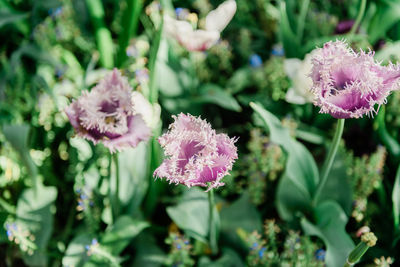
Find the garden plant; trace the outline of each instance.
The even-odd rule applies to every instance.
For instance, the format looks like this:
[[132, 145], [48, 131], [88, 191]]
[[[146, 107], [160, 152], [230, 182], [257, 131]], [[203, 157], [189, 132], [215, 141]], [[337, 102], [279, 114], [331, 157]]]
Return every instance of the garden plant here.
[[295, 267], [400, 266], [400, 0], [33, 0], [0, 0], [0, 267], [107, 267], [188, 266], [209, 267], [274, 266]]

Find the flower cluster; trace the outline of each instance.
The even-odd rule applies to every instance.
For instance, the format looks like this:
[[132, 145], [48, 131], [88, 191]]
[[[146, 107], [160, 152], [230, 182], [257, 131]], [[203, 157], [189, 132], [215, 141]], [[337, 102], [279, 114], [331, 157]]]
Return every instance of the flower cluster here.
[[160, 166], [155, 170], [154, 174], [156, 177], [165, 178], [171, 183], [183, 184], [189, 187], [194, 186], [208, 186], [208, 190], [223, 185], [221, 180], [232, 168], [233, 163], [237, 158], [237, 149], [235, 145], [236, 139], [231, 139], [225, 134], [217, 134], [206, 121], [188, 114], [189, 115], [181, 114], [173, 117], [175, 121], [169, 127], [169, 131], [159, 138], [159, 142], [164, 150], [166, 158]]
[[132, 93], [132, 89], [129, 85], [127, 79], [121, 76], [120, 72], [115, 68], [112, 73], [108, 75], [96, 86], [89, 92], [87, 91], [83, 92], [82, 96], [68, 106], [65, 111], [72, 125], [75, 129], [78, 135], [92, 141], [96, 144], [100, 142], [104, 144], [111, 152], [119, 151], [127, 147], [134, 147], [141, 141], [147, 140], [151, 134], [151, 129], [146, 123], [145, 115], [141, 113], [141, 108], [145, 105], [147, 100], [143, 97], [138, 97], [138, 92]]
[[168, 266], [193, 266], [195, 262], [191, 257], [192, 251], [192, 246], [189, 241], [189, 239], [179, 233], [170, 232], [168, 237], [165, 241], [165, 243], [170, 245], [171, 249], [166, 260], [165, 264]]
[[391, 64], [388, 66], [382, 66], [373, 60], [374, 52], [365, 52], [361, 50], [359, 53], [354, 52], [345, 42], [340, 41], [326, 43], [323, 47], [316, 50], [312, 60], [313, 65], [311, 73], [311, 77], [313, 81], [313, 85], [311, 89], [315, 96], [315, 104], [321, 107], [320, 113], [329, 113], [334, 117], [339, 119], [343, 118], [359, 118], [366, 114], [371, 115], [376, 112], [375, 107], [376, 104], [381, 105], [386, 102], [386, 98], [393, 90], [397, 90], [400, 86], [400, 68]]
[[243, 230], [238, 231], [238, 233], [249, 249], [249, 253], [247, 257], [247, 266], [261, 266], [265, 267], [282, 266], [301, 266], [320, 267], [324, 266], [325, 256], [325, 250], [319, 249], [307, 236], [302, 236], [298, 233], [293, 231], [289, 231], [284, 242], [277, 242], [280, 229], [274, 221], [275, 220], [266, 220], [264, 227], [265, 227], [265, 237], [256, 232], [247, 233]]
[[[205, 29], [203, 30], [198, 29], [194, 30], [192, 26], [188, 21], [178, 20], [166, 15], [164, 17], [165, 32], [167, 36], [176, 40], [189, 51], [203, 51], [208, 49], [216, 43], [220, 39], [220, 34], [232, 19], [236, 11], [236, 2], [233, 0], [227, 0], [208, 14], [205, 20]], [[183, 17], [183, 13], [181, 9], [176, 11], [178, 19]]]
[[99, 246], [98, 240], [94, 238], [94, 240], [93, 238], [90, 245], [86, 245], [85, 248], [87, 255], [90, 256], [94, 253]]
[[231, 177], [226, 177], [233, 181], [231, 182], [227, 182], [222, 193], [226, 195], [229, 194], [241, 194], [244, 190], [248, 191], [251, 201], [256, 205], [264, 204], [273, 186], [272, 186], [284, 169], [286, 158], [284, 153], [280, 146], [277, 145], [270, 142], [269, 138], [258, 128], [253, 128], [250, 133], [250, 140], [247, 146], [249, 150], [248, 154], [244, 155], [237, 165], [233, 168]]
[[7, 237], [9, 241], [13, 242], [18, 245], [22, 251], [27, 253], [28, 255], [32, 255], [37, 248], [37, 246], [32, 242], [36, 239], [34, 235], [30, 233], [30, 231], [25, 229], [21, 229], [21, 227], [14, 222], [12, 223], [6, 223], [5, 226]]
[[358, 222], [364, 218], [367, 207], [367, 199], [379, 185], [383, 178], [383, 166], [384, 168], [387, 152], [385, 147], [380, 146], [372, 155], [368, 156], [364, 156], [360, 158], [353, 158], [349, 157], [348, 163], [348, 171], [347, 169], [348, 176], [352, 178], [351, 183], [353, 190], [354, 207], [352, 215]]

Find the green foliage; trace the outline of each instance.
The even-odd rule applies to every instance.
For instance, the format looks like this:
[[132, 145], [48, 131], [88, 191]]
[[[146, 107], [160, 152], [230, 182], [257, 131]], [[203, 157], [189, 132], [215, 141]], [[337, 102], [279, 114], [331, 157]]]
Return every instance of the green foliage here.
[[[291, 85], [284, 68], [286, 58], [303, 58], [305, 54], [331, 40], [348, 39], [355, 50], [374, 48], [376, 60], [388, 64], [399, 60], [400, 16], [398, 0], [367, 0], [365, 14], [360, 14], [360, 0], [279, 0], [236, 0], [237, 12], [215, 45], [203, 52], [190, 52], [167, 36], [163, 15], [176, 16], [180, 11], [188, 13], [184, 20], [204, 30], [206, 14], [224, 1], [208, 0], [185, 1], [181, 0], [145, 1], [139, 0], [52, 0], [40, 1], [0, 0], [0, 194], [0, 266], [82, 266], [198, 266], [202, 267], [243, 266], [342, 266], [362, 226], [369, 226], [379, 238], [377, 246], [366, 253], [361, 264], [387, 266], [399, 260], [400, 233], [399, 114], [400, 93], [394, 92], [380, 108], [377, 117], [346, 121], [344, 136], [318, 203], [311, 203], [320, 179], [319, 170], [325, 158], [335, 122], [328, 116], [319, 114], [312, 104], [297, 105], [286, 103], [286, 93]], [[214, 190], [216, 203], [212, 227], [216, 230], [218, 253], [211, 251], [209, 203], [204, 189], [184, 187], [153, 178], [153, 172], [165, 159], [157, 139], [171, 122], [171, 116], [181, 112], [202, 116], [218, 131], [237, 137], [238, 157], [229, 176], [222, 178], [224, 186]], [[161, 118], [149, 141], [111, 156], [106, 147], [75, 136], [64, 108], [85, 91], [91, 89], [113, 67], [118, 67], [132, 87], [161, 108]], [[339, 23], [358, 18], [361, 22], [359, 29], [353, 28], [354, 35], [336, 34]]]
[[330, 201], [325, 201], [317, 206], [315, 210], [316, 224], [312, 223], [306, 219], [304, 217], [301, 222], [303, 228], [306, 234], [317, 236], [323, 240], [327, 247], [326, 254], [326, 264], [330, 267], [343, 266], [348, 255], [354, 247], [354, 243], [346, 232], [345, 228], [348, 219], [341, 207], [336, 202]]

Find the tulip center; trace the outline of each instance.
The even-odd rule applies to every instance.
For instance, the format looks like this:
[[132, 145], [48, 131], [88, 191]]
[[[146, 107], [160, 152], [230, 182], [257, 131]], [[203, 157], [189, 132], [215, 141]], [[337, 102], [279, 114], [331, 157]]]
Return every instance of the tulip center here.
[[182, 142], [181, 144], [181, 148], [179, 157], [178, 162], [178, 167], [180, 170], [181, 174], [184, 174], [185, 170], [185, 167], [188, 163], [191, 158], [194, 162], [195, 162], [198, 156], [198, 153], [205, 147], [204, 145], [200, 145], [199, 142], [195, 141], [190, 141], [188, 142]]
[[118, 119], [116, 117], [117, 109], [119, 106], [119, 101], [111, 102], [107, 101], [103, 101], [100, 105], [100, 111], [104, 113], [105, 113], [106, 116], [104, 120], [106, 124], [113, 124], [115, 125], [118, 121]]
[[352, 76], [350, 71], [345, 70], [345, 69], [342, 68], [337, 71], [332, 73], [333, 83], [334, 86], [336, 90], [331, 90], [331, 94], [336, 95], [337, 92], [340, 91], [345, 90], [347, 84], [351, 84], [354, 80]]

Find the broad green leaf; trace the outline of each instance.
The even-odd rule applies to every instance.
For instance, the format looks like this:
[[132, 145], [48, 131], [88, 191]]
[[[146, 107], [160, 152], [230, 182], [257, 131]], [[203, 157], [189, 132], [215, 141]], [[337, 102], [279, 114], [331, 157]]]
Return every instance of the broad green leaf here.
[[179, 228], [184, 230], [187, 234], [194, 238], [207, 243], [207, 238], [209, 230], [209, 211], [207, 195], [205, 192], [195, 188], [191, 188], [190, 190], [186, 191], [182, 198], [178, 202], [176, 206], [167, 207], [167, 212], [171, 219], [176, 223]]
[[149, 267], [158, 267], [163, 266], [166, 260], [166, 256], [164, 252], [158, 247], [156, 239], [148, 233], [144, 231], [136, 237], [134, 241], [135, 251], [136, 251], [134, 261], [131, 267], [140, 267], [144, 266]]
[[352, 240], [345, 230], [348, 218], [340, 206], [335, 201], [325, 201], [318, 205], [315, 210], [316, 225], [304, 218], [300, 221], [304, 231], [308, 235], [314, 235], [322, 239], [327, 248], [325, 261], [328, 267], [343, 267], [348, 255], [354, 247], [354, 244]]
[[277, 200], [278, 211], [283, 219], [288, 220], [292, 220], [297, 211], [308, 212], [311, 208], [311, 200], [319, 180], [318, 170], [315, 162], [311, 154], [302, 144], [291, 137], [289, 130], [281, 125], [280, 121], [271, 113], [266, 110], [256, 103], [250, 103], [250, 105], [261, 118], [265, 127], [269, 132], [271, 141], [283, 147], [287, 154], [287, 161], [285, 171], [278, 185]]
[[69, 244], [65, 253], [65, 255], [62, 260], [63, 267], [64, 266], [69, 266], [82, 267], [89, 259], [86, 248], [85, 247], [92, 242], [92, 238], [89, 234], [85, 233], [75, 236], [75, 237]]
[[123, 250], [131, 241], [135, 237], [144, 229], [150, 224], [142, 220], [134, 219], [128, 216], [120, 216], [117, 220], [105, 233], [101, 240], [101, 245], [107, 248], [114, 255], [119, 255]]
[[23, 124], [19, 125], [3, 125], [3, 131], [4, 135], [14, 148], [20, 155], [23, 162], [27, 168], [32, 180], [36, 181], [37, 172], [37, 168], [29, 154], [29, 149], [28, 142], [30, 126], [27, 124]]
[[399, 227], [400, 213], [400, 165], [397, 171], [395, 181], [393, 187], [392, 197], [393, 207], [393, 211], [394, 223], [395, 229], [399, 230], [398, 227]]
[[342, 208], [347, 215], [351, 214], [353, 202], [352, 196], [353, 196], [352, 188], [350, 184], [350, 178], [347, 173], [347, 167], [345, 163], [346, 158], [344, 152], [345, 151], [338, 151], [327, 179], [327, 182], [324, 187], [321, 194], [321, 198], [320, 202], [331, 199], [336, 201]]
[[246, 192], [236, 201], [230, 205], [222, 208], [220, 213], [221, 223], [221, 238], [229, 239], [231, 243], [236, 244], [241, 244], [241, 240], [237, 234], [237, 229], [242, 229], [248, 232], [258, 231], [260, 233], [262, 230], [262, 220], [260, 215], [255, 206], [251, 202], [247, 192]]
[[189, 84], [188, 83], [190, 79], [188, 76], [187, 72], [185, 72], [180, 62], [173, 53], [170, 52], [168, 43], [166, 40], [162, 40], [159, 48], [158, 55], [156, 63], [156, 75], [155, 79], [160, 92], [162, 94], [169, 97], [175, 97], [181, 95]]
[[368, 37], [371, 44], [374, 44], [380, 38], [384, 37], [387, 31], [396, 23], [400, 20], [400, 4], [398, 1], [386, 0], [381, 0], [377, 5], [377, 9], [373, 17], [370, 22], [368, 29]]
[[37, 192], [33, 189], [25, 189], [18, 200], [16, 212], [18, 225], [20, 225], [22, 229], [27, 229], [36, 237], [34, 242], [38, 248], [32, 256], [24, 255], [24, 261], [28, 266], [45, 266], [47, 262], [46, 249], [53, 230], [53, 217], [52, 206], [57, 196], [57, 189], [54, 187], [46, 187], [42, 185], [38, 185]]
[[[145, 143], [141, 143], [136, 148], [128, 149], [118, 153], [119, 171], [119, 196], [120, 202], [125, 209], [126, 213], [132, 215], [136, 212], [142, 201], [147, 191], [149, 184], [148, 175], [149, 177], [149, 171], [147, 159], [150, 147]], [[111, 189], [113, 194], [115, 194], [115, 167], [113, 163], [111, 171]]]
[[222, 256], [218, 259], [214, 261], [212, 261], [207, 257], [204, 256], [200, 258], [198, 265], [198, 267], [223, 267], [227, 266], [232, 267], [242, 267], [246, 266], [243, 262], [239, 254], [238, 254], [233, 250], [228, 248], [224, 248], [223, 251]]
[[211, 103], [212, 103], [229, 110], [231, 110], [239, 112], [241, 111], [241, 107], [240, 106], [234, 97], [225, 90], [218, 85], [214, 84], [206, 84], [200, 87], [200, 97], [196, 100], [200, 102]]
[[244, 67], [235, 71], [232, 76], [228, 81], [227, 84], [227, 88], [229, 88], [230, 92], [233, 94], [237, 93], [243, 90], [252, 83], [251, 78], [251, 74], [252, 70], [248, 67]]

